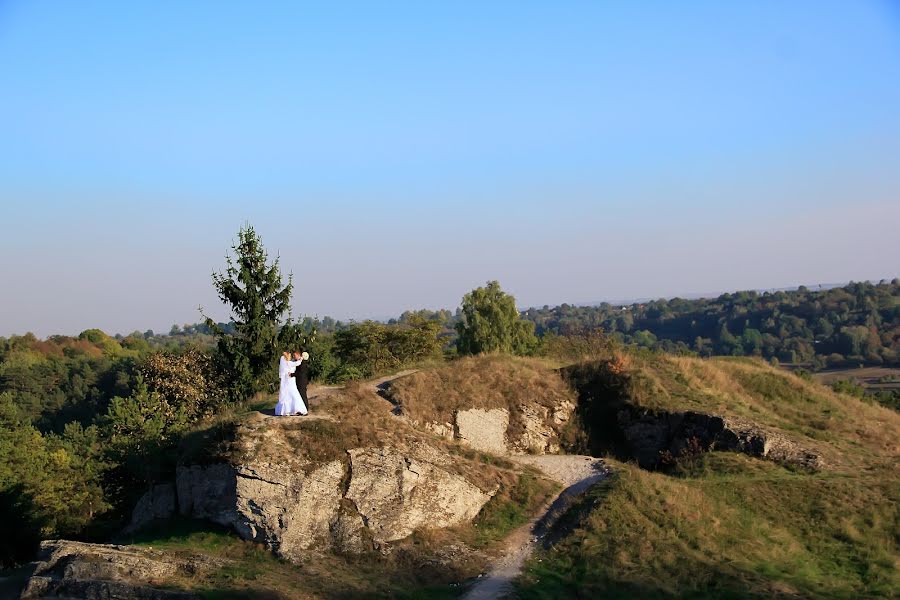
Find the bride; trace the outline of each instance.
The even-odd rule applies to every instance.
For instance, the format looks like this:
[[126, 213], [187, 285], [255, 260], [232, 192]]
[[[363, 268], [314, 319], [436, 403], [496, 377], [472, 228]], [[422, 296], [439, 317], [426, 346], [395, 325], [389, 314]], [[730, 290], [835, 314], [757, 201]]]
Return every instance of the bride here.
[[307, 415], [307, 410], [297, 386], [295, 378], [291, 376], [297, 366], [301, 364], [304, 359], [300, 354], [295, 352], [294, 357], [298, 360], [290, 360], [291, 356], [288, 352], [284, 352], [281, 357], [279, 363], [280, 389], [278, 402], [275, 408], [275, 414], [281, 416], [285, 416], [297, 414], [303, 415]]

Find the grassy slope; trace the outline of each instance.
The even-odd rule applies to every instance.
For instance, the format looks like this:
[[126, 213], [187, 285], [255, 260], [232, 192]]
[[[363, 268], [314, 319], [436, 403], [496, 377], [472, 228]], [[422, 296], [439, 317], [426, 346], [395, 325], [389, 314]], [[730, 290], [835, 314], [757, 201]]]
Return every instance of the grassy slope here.
[[779, 429], [806, 445], [820, 450], [828, 462], [840, 468], [871, 466], [873, 462], [882, 465], [897, 458], [900, 427], [900, 416], [895, 412], [871, 402], [860, 401], [774, 367], [760, 360], [743, 358], [723, 358], [701, 359], [660, 354], [626, 355], [625, 363], [632, 380], [630, 401], [648, 408], [670, 410], [691, 410], [746, 417], [761, 425]]
[[626, 357], [635, 402], [651, 408], [671, 410], [688, 409], [736, 414], [785, 431], [801, 441], [822, 451], [831, 468], [819, 473], [799, 473], [769, 462], [731, 454], [712, 454], [683, 463], [675, 474], [650, 473], [618, 462], [618, 477], [597, 490], [569, 518], [573, 531], [554, 547], [531, 560], [521, 590], [524, 598], [593, 597], [753, 597], [790, 596], [832, 598], [893, 597], [899, 588], [897, 543], [900, 538], [900, 482], [897, 467], [900, 414], [851, 398], [753, 360], [713, 359], [709, 360], [647, 355]]
[[576, 403], [576, 396], [567, 384], [543, 360], [513, 357], [504, 355], [486, 355], [484, 356], [463, 358], [433, 369], [423, 370], [393, 382], [389, 392], [392, 400], [401, 406], [405, 415], [415, 422], [422, 423], [434, 422], [441, 423], [451, 422], [455, 411], [462, 409], [477, 408], [488, 409], [503, 408], [509, 410], [511, 416], [508, 433], [512, 439], [520, 435], [522, 426], [518, 418], [520, 403], [529, 402], [553, 409], [564, 402]]

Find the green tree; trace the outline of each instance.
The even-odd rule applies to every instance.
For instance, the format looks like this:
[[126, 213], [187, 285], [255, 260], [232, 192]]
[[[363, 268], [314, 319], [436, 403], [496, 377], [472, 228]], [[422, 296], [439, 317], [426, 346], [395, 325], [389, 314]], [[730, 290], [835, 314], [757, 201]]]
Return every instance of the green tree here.
[[[213, 282], [222, 302], [230, 306], [235, 330], [233, 336], [227, 333], [209, 317], [204, 321], [218, 338], [218, 348], [224, 360], [230, 381], [229, 390], [233, 400], [242, 400], [264, 388], [264, 382], [271, 378], [274, 362], [287, 341], [282, 337], [294, 332], [292, 327], [283, 327], [282, 318], [290, 313], [290, 301], [292, 290], [292, 277], [288, 275], [288, 283], [283, 285], [277, 259], [270, 264], [260, 238], [252, 227], [248, 225], [240, 229], [237, 243], [231, 247], [236, 257], [226, 256], [227, 267], [225, 272], [212, 273]], [[290, 317], [285, 324], [290, 325]]]
[[222, 393], [217, 380], [218, 369], [213, 356], [196, 348], [190, 347], [181, 352], [169, 351], [162, 351], [149, 354], [138, 369], [150, 391], [158, 393], [169, 406], [182, 407], [191, 420], [211, 415], [223, 400]]
[[486, 286], [477, 288], [463, 297], [462, 304], [462, 317], [456, 326], [459, 337], [456, 345], [461, 354], [477, 354], [487, 352], [504, 352], [516, 354], [528, 354], [536, 348], [537, 340], [534, 334], [534, 323], [522, 320], [516, 308], [514, 297], [502, 291], [498, 281], [488, 281]]
[[133, 491], [159, 479], [163, 475], [168, 473], [174, 468], [172, 451], [179, 438], [190, 422], [184, 405], [172, 405], [160, 394], [149, 391], [142, 378], [138, 377], [135, 393], [128, 398], [116, 397], [111, 400], [104, 423], [108, 454], [120, 470], [117, 476], [126, 490]]

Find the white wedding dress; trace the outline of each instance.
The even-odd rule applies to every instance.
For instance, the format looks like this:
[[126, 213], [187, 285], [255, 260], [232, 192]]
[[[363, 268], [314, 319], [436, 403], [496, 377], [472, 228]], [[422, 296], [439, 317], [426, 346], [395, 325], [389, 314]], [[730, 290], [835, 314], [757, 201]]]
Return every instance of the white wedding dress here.
[[281, 356], [279, 363], [280, 389], [278, 402], [275, 408], [275, 414], [281, 416], [293, 415], [298, 413], [302, 415], [307, 414], [307, 409], [304, 403], [301, 395], [297, 387], [295, 378], [290, 376], [301, 363], [303, 359], [296, 361], [290, 361]]

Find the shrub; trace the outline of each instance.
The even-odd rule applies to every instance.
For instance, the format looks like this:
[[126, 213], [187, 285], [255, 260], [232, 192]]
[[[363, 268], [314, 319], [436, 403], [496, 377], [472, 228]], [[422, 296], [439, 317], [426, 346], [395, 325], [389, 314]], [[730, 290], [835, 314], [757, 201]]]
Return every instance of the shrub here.
[[211, 415], [224, 399], [224, 392], [217, 377], [221, 373], [212, 356], [195, 348], [190, 348], [182, 352], [163, 351], [150, 354], [139, 369], [149, 390], [158, 394], [171, 407], [183, 408], [188, 418], [192, 420]]

